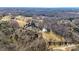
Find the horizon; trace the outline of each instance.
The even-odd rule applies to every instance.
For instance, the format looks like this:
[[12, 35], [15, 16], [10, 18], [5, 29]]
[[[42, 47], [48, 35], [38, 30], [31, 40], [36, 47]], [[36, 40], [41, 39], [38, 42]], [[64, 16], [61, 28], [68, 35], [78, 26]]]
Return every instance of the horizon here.
[[1, 8], [79, 8], [79, 7], [0, 7]]

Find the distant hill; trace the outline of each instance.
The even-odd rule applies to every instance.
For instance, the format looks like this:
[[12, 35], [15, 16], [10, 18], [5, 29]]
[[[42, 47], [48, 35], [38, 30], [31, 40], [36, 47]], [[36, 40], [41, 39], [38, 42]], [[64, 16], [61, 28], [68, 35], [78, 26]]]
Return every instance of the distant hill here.
[[0, 15], [4, 14], [5, 15], [9, 13], [13, 13], [11, 14], [16, 15], [20, 14], [26, 16], [38, 15], [49, 16], [53, 16], [53, 14], [55, 14], [65, 12], [73, 12], [71, 11], [78, 12], [79, 10], [79, 8], [34, 8], [20, 7], [15, 8], [9, 7], [1, 7], [0, 10]]

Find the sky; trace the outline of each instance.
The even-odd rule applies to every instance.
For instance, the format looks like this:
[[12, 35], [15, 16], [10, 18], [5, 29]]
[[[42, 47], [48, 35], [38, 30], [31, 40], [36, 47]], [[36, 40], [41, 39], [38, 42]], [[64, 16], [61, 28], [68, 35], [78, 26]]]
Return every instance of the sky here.
[[79, 0], [0, 0], [0, 7], [79, 7]]

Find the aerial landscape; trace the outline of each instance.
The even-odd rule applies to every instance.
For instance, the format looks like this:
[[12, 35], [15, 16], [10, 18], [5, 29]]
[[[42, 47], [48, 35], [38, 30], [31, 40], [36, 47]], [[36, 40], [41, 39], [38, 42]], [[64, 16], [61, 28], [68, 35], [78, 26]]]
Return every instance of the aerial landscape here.
[[0, 51], [79, 51], [79, 8], [37, 8], [21, 7], [0, 7]]

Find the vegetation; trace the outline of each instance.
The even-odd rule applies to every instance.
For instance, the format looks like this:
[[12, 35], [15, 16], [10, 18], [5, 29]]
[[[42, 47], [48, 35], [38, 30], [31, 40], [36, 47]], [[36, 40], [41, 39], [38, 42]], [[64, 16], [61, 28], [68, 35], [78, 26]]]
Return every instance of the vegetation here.
[[[36, 32], [28, 30], [26, 30], [22, 28], [14, 28], [9, 25], [9, 22], [1, 22], [0, 25], [0, 44], [1, 42], [0, 50], [19, 50], [17, 51], [22, 50], [22, 51], [25, 50], [23, 51], [29, 50], [45, 50], [45, 44], [42, 38], [43, 37], [41, 37], [37, 35], [41, 35]], [[42, 49], [40, 49], [40, 48], [41, 48]]]
[[[57, 50], [65, 50], [69, 51], [74, 50], [79, 50], [79, 24], [78, 20], [79, 18], [77, 14], [75, 13], [74, 15], [69, 13], [69, 10], [66, 10], [62, 11], [62, 9], [58, 10], [50, 9], [24, 9], [20, 8], [22, 9], [15, 8], [14, 10], [14, 8], [9, 11], [9, 12], [7, 10], [9, 9], [3, 8], [7, 11], [6, 13], [2, 14], [1, 13], [0, 22], [0, 50], [9, 51], [44, 51], [49, 50], [47, 51], [52, 50], [50, 51]], [[43, 31], [42, 30], [43, 28], [47, 29]], [[11, 14], [6, 14], [8, 13], [11, 12]], [[52, 12], [52, 10], [54, 11], [56, 12]], [[73, 12], [72, 10], [71, 12]], [[15, 11], [16, 10], [18, 11]], [[31, 17], [28, 17], [29, 16]]]

